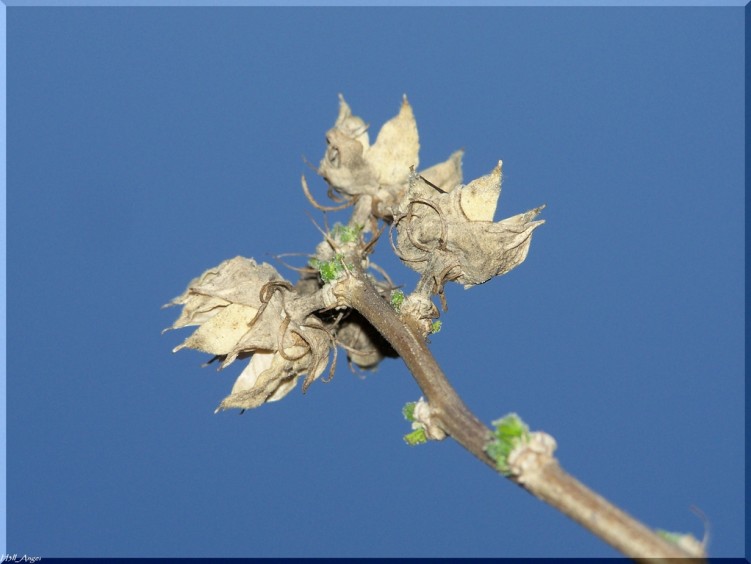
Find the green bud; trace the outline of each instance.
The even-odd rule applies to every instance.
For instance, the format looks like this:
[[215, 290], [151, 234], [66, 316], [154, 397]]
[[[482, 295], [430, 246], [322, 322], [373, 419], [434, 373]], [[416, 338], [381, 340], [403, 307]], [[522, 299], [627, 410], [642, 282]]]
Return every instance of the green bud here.
[[336, 222], [331, 232], [334, 239], [342, 243], [349, 243], [356, 242], [359, 238], [362, 226], [346, 226]]
[[411, 422], [414, 421], [414, 410], [417, 402], [409, 402], [404, 405], [402, 411], [403, 415], [406, 420]]
[[399, 314], [400, 310], [405, 298], [404, 294], [401, 290], [397, 289], [392, 292], [391, 297], [391, 304], [394, 310]]
[[309, 261], [309, 263], [312, 267], [317, 268], [324, 283], [329, 283], [341, 277], [347, 267], [352, 268], [351, 264], [345, 266], [343, 254], [337, 254], [334, 258], [328, 261], [322, 261], [314, 258]]
[[420, 428], [408, 434], [403, 437], [405, 442], [410, 446], [415, 446], [427, 442], [427, 438], [424, 429]]
[[489, 456], [495, 460], [497, 468], [502, 475], [510, 475], [510, 469], [508, 465], [508, 456], [519, 445], [529, 440], [529, 430], [527, 426], [514, 412], [502, 418], [494, 421], [494, 439], [487, 445], [485, 449]]

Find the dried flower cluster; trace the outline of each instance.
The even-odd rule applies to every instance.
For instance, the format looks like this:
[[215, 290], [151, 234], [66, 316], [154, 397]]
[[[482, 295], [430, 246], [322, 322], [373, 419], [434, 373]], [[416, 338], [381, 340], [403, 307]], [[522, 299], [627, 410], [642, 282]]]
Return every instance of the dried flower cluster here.
[[[458, 396], [425, 344], [427, 336], [440, 330], [439, 312], [432, 298], [438, 295], [445, 311], [444, 285], [452, 280], [469, 288], [508, 272], [526, 259], [533, 231], [544, 222], [536, 219], [543, 206], [494, 223], [494, 216], [501, 191], [502, 162], [486, 175], [462, 186], [461, 152], [453, 153], [446, 161], [418, 172], [419, 137], [412, 109], [405, 97], [398, 115], [385, 123], [371, 146], [366, 123], [340, 98], [339, 116], [326, 135], [328, 146], [317, 172], [326, 182], [334, 207], [317, 204], [303, 176], [302, 189], [315, 208], [325, 212], [353, 208], [349, 221], [327, 231], [295, 284], [283, 278], [271, 265], [240, 257], [225, 261], [192, 281], [185, 292], [166, 305], [182, 306], [181, 314], [171, 328], [198, 327], [175, 351], [189, 347], [209, 354], [224, 367], [239, 359], [249, 361], [216, 411], [232, 408], [248, 409], [285, 397], [303, 377], [303, 392], [329, 368], [329, 378], [334, 375], [338, 349], [346, 351], [350, 365], [372, 370], [384, 357], [400, 355], [426, 397], [406, 405], [403, 413], [413, 429], [404, 439], [410, 446], [450, 436], [479, 459], [603, 538], [626, 555], [642, 559], [703, 557], [706, 545], [688, 535], [653, 532], [565, 473], [553, 456], [556, 440], [542, 432], [532, 433], [515, 413], [495, 421], [495, 433], [477, 419]], [[396, 256], [421, 276], [414, 291], [408, 294], [394, 286], [389, 275], [368, 259], [385, 228]]]
[[324, 236], [296, 285], [284, 279], [271, 265], [240, 257], [228, 260], [192, 281], [184, 293], [166, 305], [182, 305], [182, 313], [170, 329], [199, 326], [175, 351], [188, 347], [213, 355], [223, 369], [238, 359], [251, 359], [218, 409], [237, 408], [248, 409], [283, 398], [304, 375], [303, 391], [323, 374], [332, 356], [329, 378], [334, 372], [338, 347], [346, 351], [350, 363], [364, 369], [375, 368], [385, 356], [396, 356], [392, 348], [360, 314], [332, 293], [332, 287], [354, 273], [368, 277], [385, 300], [392, 301], [394, 286], [387, 275], [367, 260], [382, 230], [389, 226], [392, 244], [402, 262], [423, 276], [415, 291], [398, 299], [398, 314], [427, 336], [441, 325], [434, 320], [439, 314], [430, 296], [442, 296], [445, 283], [453, 280], [469, 287], [506, 273], [523, 261], [528, 253], [532, 232], [544, 222], [534, 220], [542, 207], [494, 223], [493, 219], [501, 188], [501, 163], [489, 174], [462, 186], [461, 152], [454, 153], [444, 162], [417, 173], [419, 139], [413, 111], [405, 96], [399, 114], [384, 124], [371, 146], [366, 123], [340, 98], [339, 116], [326, 135], [327, 148], [318, 170], [337, 206], [323, 206], [314, 201], [303, 176], [303, 190], [314, 205], [324, 211], [353, 207], [352, 215], [347, 225], [338, 224]]

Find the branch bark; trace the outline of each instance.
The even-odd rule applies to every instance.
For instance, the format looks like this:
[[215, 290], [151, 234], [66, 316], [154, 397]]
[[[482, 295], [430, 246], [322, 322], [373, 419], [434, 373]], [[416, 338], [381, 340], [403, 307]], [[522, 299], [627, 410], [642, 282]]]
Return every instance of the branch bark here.
[[[376, 290], [361, 269], [355, 266], [350, 275], [336, 282], [333, 289], [335, 295], [364, 316], [391, 345], [404, 361], [429, 403], [433, 420], [449, 435], [482, 462], [496, 470], [496, 463], [484, 450], [493, 437], [492, 431], [477, 419], [457, 394], [426, 345], [424, 340], [408, 320], [403, 320]], [[533, 495], [559, 510], [628, 557], [641, 561], [655, 562], [672, 558], [682, 558], [697, 562], [705, 561], [686, 552], [676, 545], [663, 539], [650, 529], [616, 507], [565, 472], [554, 457], [550, 456], [528, 473], [509, 478]], [[354, 250], [347, 258], [348, 264], [359, 265], [361, 258]]]

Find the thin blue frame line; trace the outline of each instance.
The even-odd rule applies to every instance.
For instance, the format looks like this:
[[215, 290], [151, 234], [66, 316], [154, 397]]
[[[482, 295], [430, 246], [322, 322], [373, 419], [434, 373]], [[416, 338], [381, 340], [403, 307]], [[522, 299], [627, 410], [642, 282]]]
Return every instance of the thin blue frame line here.
[[570, 0], [471, 0], [461, 3], [457, 0], [365, 0], [361, 2], [350, 0], [224, 0], [217, 1], [201, 0], [99, 0], [5, 0], [4, 5], [11, 7], [114, 7], [118, 6], [139, 7], [162, 7], [171, 6], [194, 7], [268, 6], [303, 7], [308, 6], [324, 6], [329, 7], [342, 6], [401, 6], [405, 7], [426, 6], [489, 7], [493, 6], [504, 7], [520, 6], [537, 7], [745, 7], [749, 0]]
[[7, 292], [6, 279], [7, 269], [6, 265], [7, 257], [7, 207], [6, 203], [7, 189], [7, 123], [6, 108], [7, 104], [6, 59], [7, 52], [6, 45], [7, 38], [6, 27], [6, 7], [4, 3], [0, 8], [0, 35], [2, 39], [0, 46], [0, 123], [1, 132], [0, 139], [0, 254], [0, 291], [2, 295], [0, 301], [0, 358], [2, 362], [0, 369], [0, 428], [0, 505], [2, 509], [0, 515], [0, 554], [6, 554], [7, 550], [7, 388], [6, 384], [7, 372], [7, 351], [6, 347], [7, 335]]

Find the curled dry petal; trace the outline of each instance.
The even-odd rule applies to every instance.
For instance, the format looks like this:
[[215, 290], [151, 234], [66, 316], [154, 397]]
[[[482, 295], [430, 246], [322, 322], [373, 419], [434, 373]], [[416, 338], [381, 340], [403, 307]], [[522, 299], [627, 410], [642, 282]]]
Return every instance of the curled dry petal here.
[[219, 408], [238, 407], [247, 409], [282, 397], [294, 387], [299, 376], [307, 375], [305, 387], [321, 375], [327, 364], [333, 339], [319, 321], [309, 314], [318, 307], [314, 295], [307, 295], [296, 300], [290, 314], [285, 307], [286, 295], [295, 295], [295, 289], [268, 264], [258, 264], [252, 259], [237, 257], [210, 269], [192, 281], [187, 290], [167, 305], [183, 305], [183, 311], [171, 329], [198, 324], [198, 328], [174, 351], [190, 348], [223, 358], [222, 368], [233, 362], [238, 356], [252, 354], [251, 361], [238, 378], [230, 395]]
[[417, 127], [413, 111], [405, 95], [399, 114], [384, 124], [374, 144], [367, 153], [367, 159], [377, 174], [380, 185], [391, 185], [404, 183], [408, 177], [411, 166], [417, 168], [419, 161], [419, 141]]
[[365, 152], [370, 147], [368, 132], [368, 126], [359, 116], [353, 116], [350, 108], [344, 99], [343, 95], [339, 94], [340, 105], [339, 110], [339, 114], [335, 123], [335, 128], [343, 133], [348, 137], [353, 139], [359, 142]]
[[296, 385], [300, 376], [306, 375], [304, 390], [323, 373], [328, 363], [330, 341], [327, 335], [321, 331], [308, 328], [307, 341], [304, 346], [293, 347], [286, 350], [284, 356], [278, 351], [260, 351], [253, 354], [250, 362], [237, 379], [230, 394], [219, 405], [217, 412], [231, 408], [248, 409], [257, 407], [267, 402], [278, 401], [288, 394]]
[[434, 165], [419, 174], [429, 182], [437, 186], [445, 192], [449, 192], [462, 182], [462, 164], [463, 150], [455, 151], [445, 162]]
[[195, 325], [201, 325], [231, 303], [241, 304], [256, 309], [261, 306], [260, 295], [261, 288], [270, 281], [282, 281], [283, 279], [273, 267], [265, 263], [259, 265], [254, 260], [238, 256], [223, 262], [218, 266], [207, 270], [200, 276], [190, 282], [186, 291], [163, 307], [182, 305], [183, 309], [180, 316], [169, 329], [175, 329]]
[[409, 176], [410, 167], [418, 165], [419, 143], [417, 128], [412, 109], [405, 96], [399, 114], [384, 124], [373, 145], [369, 145], [365, 123], [361, 118], [352, 115], [349, 107], [340, 95], [340, 112], [334, 127], [328, 131], [326, 136], [328, 147], [318, 171], [336, 191], [349, 196], [354, 196], [364, 194], [375, 195], [380, 186], [398, 185], [405, 184]]
[[492, 173], [479, 178], [471, 182], [462, 188], [460, 201], [462, 210], [469, 221], [493, 221], [494, 216], [501, 190], [502, 174], [502, 161], [500, 161]]
[[468, 287], [486, 282], [490, 278], [504, 274], [520, 264], [527, 256], [532, 234], [544, 221], [533, 221], [543, 206], [498, 222], [492, 222], [501, 188], [501, 162], [490, 174], [463, 186], [458, 186], [447, 193], [439, 191], [419, 178], [414, 178], [407, 194], [399, 207], [395, 225], [398, 235], [397, 248], [404, 263], [421, 274], [432, 277], [434, 283], [429, 285], [438, 293], [446, 281], [454, 280]]
[[[440, 191], [449, 192], [462, 182], [462, 161], [463, 151], [459, 150], [455, 152], [445, 161], [432, 166], [416, 175], [412, 173], [403, 184], [381, 187], [376, 195], [373, 213], [379, 218], [391, 223], [395, 215], [409, 188], [409, 179], [420, 175], [431, 184], [437, 187]], [[422, 184], [433, 191], [429, 184]]]

